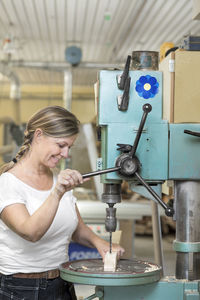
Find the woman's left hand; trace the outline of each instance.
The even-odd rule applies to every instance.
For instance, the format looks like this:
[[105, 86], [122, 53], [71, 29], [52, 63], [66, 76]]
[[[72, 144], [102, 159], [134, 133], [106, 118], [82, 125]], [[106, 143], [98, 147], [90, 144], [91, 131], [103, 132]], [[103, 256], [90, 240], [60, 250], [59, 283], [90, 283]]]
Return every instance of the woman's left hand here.
[[[102, 239], [101, 238], [98, 242], [98, 246], [97, 244], [96, 247], [98, 251], [102, 257], [103, 261], [104, 261], [105, 256], [106, 252], [109, 252], [110, 250], [110, 244], [106, 241]], [[117, 252], [117, 257], [118, 259], [122, 256], [125, 251], [123, 247], [122, 247], [118, 244], [113, 243], [112, 246], [112, 250], [113, 252]]]

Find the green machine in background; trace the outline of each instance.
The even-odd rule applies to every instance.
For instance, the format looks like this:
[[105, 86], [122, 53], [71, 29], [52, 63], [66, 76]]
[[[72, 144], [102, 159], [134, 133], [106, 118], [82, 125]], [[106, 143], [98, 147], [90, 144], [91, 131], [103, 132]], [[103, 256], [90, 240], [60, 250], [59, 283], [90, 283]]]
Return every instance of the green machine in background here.
[[[162, 206], [167, 216], [173, 217], [176, 222], [176, 239], [174, 243], [174, 249], [177, 254], [175, 276], [166, 277], [162, 278], [162, 268], [158, 265], [147, 262], [135, 260], [120, 260], [115, 273], [103, 272], [103, 262], [98, 260], [90, 260], [69, 262], [61, 266], [61, 277], [71, 282], [96, 286], [96, 293], [86, 299], [90, 300], [96, 297], [102, 300], [193, 300], [200, 299], [200, 180], [200, 139], [200, 124], [171, 124], [162, 118], [162, 98], [163, 94], [162, 87], [162, 73], [156, 69], [158, 56], [156, 52], [133, 53], [132, 58], [132, 70], [129, 71], [131, 61], [131, 57], [128, 56], [124, 71], [99, 71], [98, 124], [101, 129], [101, 152], [104, 169], [115, 167], [117, 171], [109, 173], [103, 175], [104, 192], [102, 196], [102, 201], [108, 204], [105, 223], [107, 231], [112, 232], [116, 230], [116, 211], [115, 204], [121, 201], [120, 193], [122, 180], [126, 180], [132, 190], [142, 194], [148, 198], [153, 199]], [[174, 203], [172, 207], [162, 201], [161, 196], [161, 185], [166, 180], [174, 180]]]

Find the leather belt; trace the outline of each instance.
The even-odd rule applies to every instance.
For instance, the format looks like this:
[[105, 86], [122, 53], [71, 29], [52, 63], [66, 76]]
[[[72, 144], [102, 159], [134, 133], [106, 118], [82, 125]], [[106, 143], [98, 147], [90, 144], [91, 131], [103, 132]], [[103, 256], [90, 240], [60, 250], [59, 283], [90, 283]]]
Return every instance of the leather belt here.
[[39, 278], [52, 279], [56, 278], [60, 276], [60, 272], [59, 269], [53, 269], [55, 270], [44, 271], [46, 272], [32, 273], [18, 273], [12, 274], [13, 277], [18, 278], [28, 278], [37, 279]]

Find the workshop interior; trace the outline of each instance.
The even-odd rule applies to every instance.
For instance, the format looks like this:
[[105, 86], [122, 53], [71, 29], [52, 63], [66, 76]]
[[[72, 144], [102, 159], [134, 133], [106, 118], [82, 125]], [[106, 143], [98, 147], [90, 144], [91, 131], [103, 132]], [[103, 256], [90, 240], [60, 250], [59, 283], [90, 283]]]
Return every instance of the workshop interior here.
[[23, 142], [23, 135], [27, 121], [32, 114], [41, 108], [52, 105], [62, 106], [74, 113], [81, 122], [80, 133], [68, 157], [59, 164], [59, 169], [70, 168], [78, 170], [84, 177], [92, 178], [73, 191], [83, 220], [95, 233], [109, 241], [112, 254], [112, 243], [119, 243], [125, 250], [123, 257], [118, 260], [115, 271], [105, 271], [103, 262], [96, 249], [83, 246], [71, 241], [69, 249], [69, 261], [60, 266], [60, 275], [62, 279], [74, 283], [78, 300], [170, 300], [196, 300], [200, 298], [200, 118], [200, 0], [25, 0], [0, 0], [0, 164], [11, 161]]

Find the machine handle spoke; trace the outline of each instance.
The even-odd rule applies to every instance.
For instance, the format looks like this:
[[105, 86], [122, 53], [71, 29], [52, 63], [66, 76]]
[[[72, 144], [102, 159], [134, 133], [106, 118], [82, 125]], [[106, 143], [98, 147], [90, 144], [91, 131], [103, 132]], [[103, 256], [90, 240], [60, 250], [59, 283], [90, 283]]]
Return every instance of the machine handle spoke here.
[[165, 214], [168, 216], [173, 216], [174, 212], [173, 208], [170, 207], [164, 203], [157, 193], [149, 186], [139, 174], [138, 172], [135, 172], [135, 175], [140, 183], [146, 188], [155, 199], [165, 210]]
[[82, 175], [83, 178], [88, 178], [94, 176], [100, 175], [108, 173], [115, 172], [121, 169], [121, 167], [114, 167], [112, 168], [105, 169], [101, 170], [98, 170], [93, 172], [87, 173]]
[[198, 137], [200, 137], [200, 132], [198, 132], [187, 130], [185, 128], [184, 133]]
[[144, 125], [148, 114], [152, 109], [152, 106], [149, 104], [147, 103], [143, 105], [143, 110], [144, 112], [141, 119], [139, 127], [137, 133], [134, 143], [132, 147], [132, 149], [129, 154], [132, 158], [134, 156], [137, 149], [138, 144], [141, 136]]

